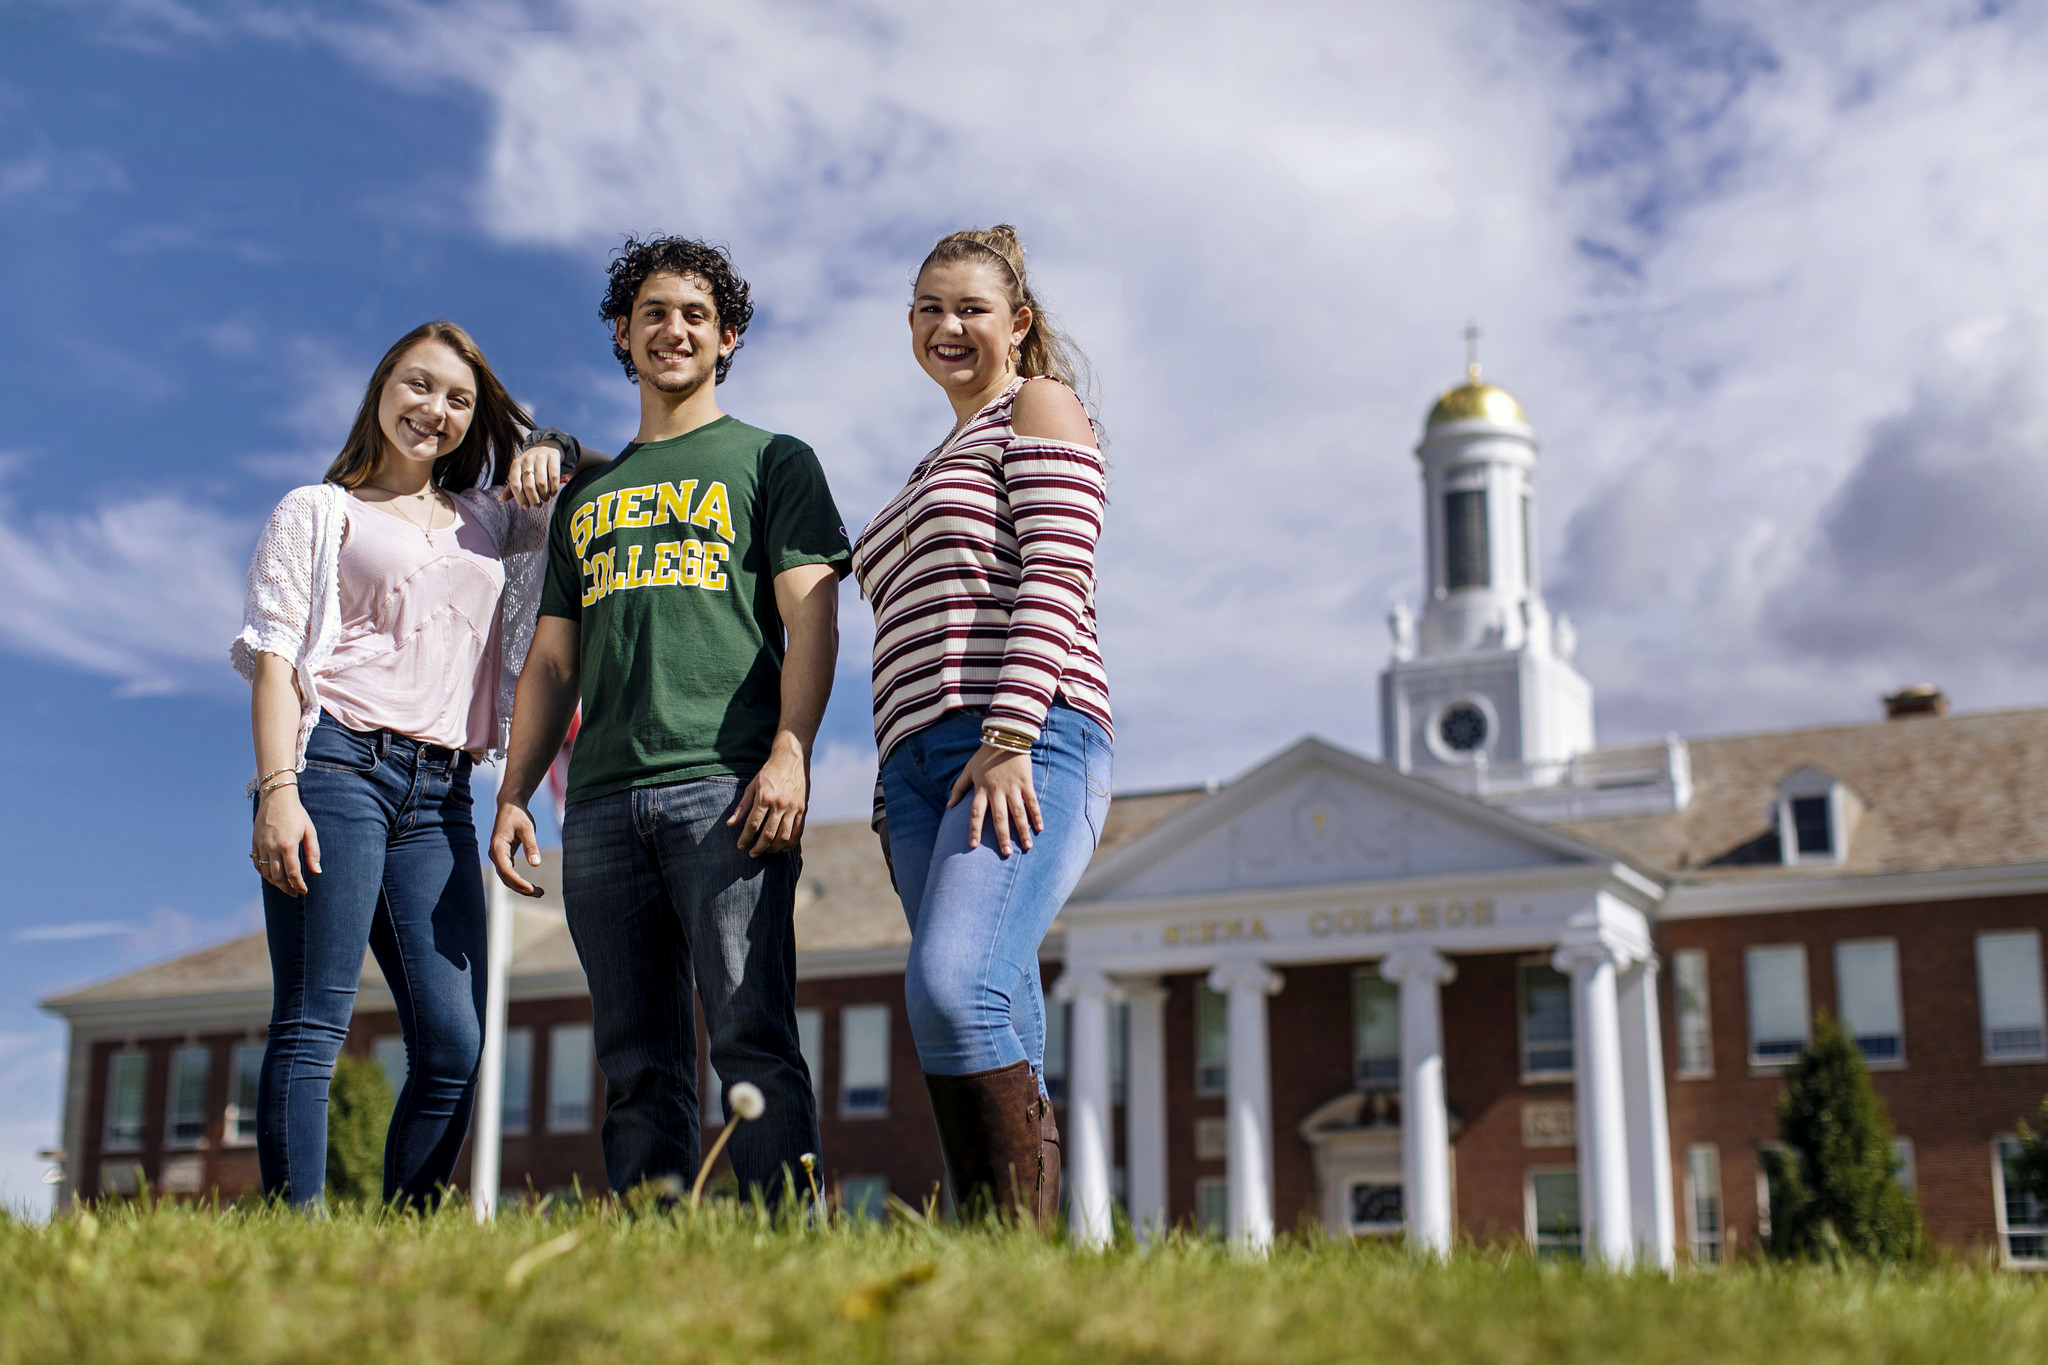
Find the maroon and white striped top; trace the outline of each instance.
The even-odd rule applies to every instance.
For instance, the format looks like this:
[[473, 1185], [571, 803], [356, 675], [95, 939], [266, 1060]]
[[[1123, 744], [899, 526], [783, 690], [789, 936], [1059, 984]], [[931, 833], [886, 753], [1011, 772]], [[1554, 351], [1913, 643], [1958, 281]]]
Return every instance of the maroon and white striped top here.
[[883, 761], [903, 738], [959, 707], [986, 707], [986, 719], [1035, 738], [1055, 697], [1111, 728], [1107, 681], [1097, 639], [1094, 610], [1094, 553], [1107, 497], [1101, 453], [1084, 446], [1017, 435], [1011, 427], [1011, 409], [1024, 380], [1015, 381], [919, 465], [904, 488], [864, 529], [854, 548], [853, 570], [876, 615], [873, 679], [875, 733]]

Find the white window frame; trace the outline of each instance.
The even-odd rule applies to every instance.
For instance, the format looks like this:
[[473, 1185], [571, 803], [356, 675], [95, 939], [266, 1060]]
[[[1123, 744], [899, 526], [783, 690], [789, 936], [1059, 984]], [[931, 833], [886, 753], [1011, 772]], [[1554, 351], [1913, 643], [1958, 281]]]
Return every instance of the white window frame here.
[[[596, 1104], [594, 1096], [596, 1074], [593, 1025], [584, 1023], [553, 1024], [548, 1030], [548, 1071], [544, 1120], [548, 1133], [589, 1132], [594, 1126]], [[567, 1070], [564, 1061], [583, 1068], [580, 1106], [563, 1094], [562, 1078]]]
[[[2001, 1261], [2006, 1267], [2048, 1272], [2048, 1205], [2042, 1208], [2042, 1222], [2038, 1224], [2025, 1224], [2015, 1228], [2010, 1223], [2006, 1196], [2005, 1157], [2007, 1148], [2018, 1148], [2016, 1135], [2006, 1134], [1995, 1138], [1991, 1144], [1991, 1159], [1994, 1203]], [[2011, 1239], [2014, 1235], [2029, 1236], [2038, 1234], [2043, 1237], [2043, 1250], [2040, 1256], [2017, 1257], [2013, 1255]]]
[[[1898, 943], [1895, 938], [1874, 938], [1837, 941], [1833, 950], [1835, 973], [1837, 1016], [1869, 1068], [1875, 1070], [1903, 1070], [1907, 1063], [1904, 1028], [1904, 1009]], [[1893, 1036], [1896, 1048], [1895, 1056], [1874, 1058], [1864, 1051], [1862, 1037], [1856, 1034], [1845, 1010], [1846, 993], [1845, 989], [1844, 950], [1881, 946], [1890, 949], [1891, 964], [1890, 991], [1898, 1029]], [[1865, 1035], [1874, 1038], [1883, 1035]]]
[[[168, 1058], [164, 1114], [163, 1145], [167, 1150], [197, 1150], [207, 1147], [207, 1130], [210, 1126], [207, 1093], [211, 1079], [212, 1047], [188, 1042], [172, 1049]], [[194, 1058], [200, 1062], [200, 1093], [196, 1111], [181, 1114], [179, 1107], [182, 1067], [185, 1060]], [[200, 1129], [196, 1136], [180, 1137], [178, 1131], [180, 1118], [196, 1119]]]
[[815, 1099], [824, 1093], [824, 1010], [814, 1007], [801, 1007], [795, 1010], [799, 1047], [808, 1072]]
[[[893, 1079], [890, 1054], [893, 1030], [893, 1011], [884, 1003], [863, 1002], [842, 1006], [840, 1022], [841, 1042], [839, 1112], [842, 1118], [878, 1118], [887, 1116]], [[879, 1018], [881, 1022], [881, 1082], [879, 1086], [851, 1086], [851, 1080], [856, 1079], [850, 1054], [855, 1042], [854, 1019], [857, 1013], [862, 1018]], [[879, 1096], [871, 1099], [864, 1092], [856, 1102], [855, 1091], [879, 1090]]]
[[[1804, 943], [1754, 944], [1744, 949], [1745, 1022], [1748, 1035], [1748, 1054], [1750, 1067], [1758, 1069], [1777, 1070], [1796, 1062], [1800, 1050], [1812, 1041], [1812, 1014], [1810, 969]], [[1759, 954], [1797, 952], [1799, 962], [1800, 1012], [1803, 1030], [1798, 1040], [1800, 1047], [1786, 1053], [1765, 1056], [1758, 1051], [1761, 1042], [1783, 1043], [1791, 1041], [1791, 1037], [1765, 1039], [1759, 1038], [1757, 1028], [1757, 999], [1755, 963]]]
[[[1709, 958], [1705, 948], [1678, 949], [1672, 956], [1673, 1004], [1678, 1058], [1676, 1074], [1679, 1079], [1701, 1079], [1714, 1075]], [[1688, 1009], [1688, 977], [1696, 963], [1697, 987], [1696, 1009]], [[1688, 1050], [1688, 1027], [1697, 1032], [1697, 1057]]]
[[[1400, 1014], [1398, 985], [1385, 981], [1376, 964], [1355, 970], [1353, 977], [1352, 1001], [1353, 1083], [1359, 1089], [1398, 1089], [1401, 1083], [1400, 1056]], [[1362, 985], [1375, 988], [1386, 987], [1393, 997], [1395, 1048], [1392, 1053], [1366, 1054], [1363, 1045], [1363, 1033], [1358, 1016], [1359, 993]], [[1368, 1076], [1367, 1063], [1382, 1063], [1391, 1059], [1391, 1071]]]
[[1555, 1246], [1546, 1246], [1545, 1238], [1557, 1236], [1542, 1231], [1538, 1221], [1536, 1183], [1538, 1176], [1571, 1175], [1576, 1178], [1579, 1173], [1575, 1165], [1544, 1165], [1528, 1167], [1524, 1172], [1523, 1185], [1526, 1240], [1533, 1254], [1542, 1257], [1546, 1251], [1574, 1259], [1584, 1259], [1586, 1230], [1584, 1226], [1583, 1202], [1584, 1192], [1581, 1187], [1579, 1200], [1575, 1201], [1578, 1223], [1576, 1249], [1572, 1248], [1560, 1239]]
[[[1806, 765], [1785, 778], [1778, 786], [1777, 819], [1783, 866], [1813, 866], [1840, 865], [1846, 861], [1849, 843], [1862, 810], [1861, 801], [1839, 780], [1816, 768]], [[1829, 848], [1823, 852], [1801, 853], [1797, 845], [1797, 830], [1793, 812], [1795, 801], [1819, 799], [1825, 804]]]
[[[1195, 1094], [1205, 1097], [1226, 1095], [1228, 1084], [1228, 995], [1213, 990], [1203, 978], [1196, 982], [1194, 1058], [1195, 1066]], [[1205, 1015], [1211, 1009], [1215, 1010], [1222, 1023], [1223, 1056], [1221, 1060], [1204, 1060], [1203, 1047], [1206, 1034]]]
[[[1570, 976], [1557, 970], [1548, 956], [1534, 955], [1518, 960], [1515, 973], [1516, 999], [1516, 1022], [1519, 1080], [1524, 1084], [1543, 1084], [1572, 1081], [1575, 1077], [1577, 1023]], [[1534, 967], [1547, 968], [1562, 980], [1570, 1033], [1566, 1048], [1574, 1061], [1564, 1069], [1532, 1069], [1530, 1065], [1531, 1045], [1526, 1033], [1527, 1016], [1527, 970]], [[1543, 1045], [1547, 1051], [1558, 1046], [1554, 1040]]]
[[[138, 1047], [127, 1047], [116, 1050], [109, 1054], [105, 1075], [104, 1112], [102, 1151], [111, 1153], [140, 1151], [145, 1147], [149, 1053]], [[140, 1070], [139, 1097], [134, 1114], [134, 1134], [132, 1138], [117, 1134], [115, 1126], [115, 1104], [117, 1092], [117, 1072], [126, 1069], [131, 1060]]]
[[[1205, 1234], [1217, 1237], [1228, 1236], [1228, 1180], [1221, 1177], [1199, 1177], [1195, 1183], [1195, 1212], [1197, 1223]], [[1220, 1205], [1220, 1217], [1212, 1217], [1212, 1205]]]
[[[2048, 1057], [2048, 999], [2045, 999], [2041, 978], [2042, 956], [2041, 932], [2034, 929], [1980, 931], [1972, 941], [1977, 975], [1976, 982], [1980, 1008], [1980, 1024], [1985, 1063], [1994, 1065], [2038, 1062]], [[2001, 1032], [2014, 1032], [2018, 1030], [1994, 1028], [1991, 1016], [1991, 998], [1985, 982], [1986, 943], [1995, 940], [2019, 941], [2030, 940], [2035, 963], [2035, 1027], [2039, 1040], [2033, 1049], [1994, 1047], [1994, 1034]]]
[[[245, 1147], [254, 1145], [256, 1138], [257, 1110], [260, 1094], [260, 1072], [266, 1044], [260, 1041], [244, 1040], [231, 1046], [229, 1054], [228, 1096], [225, 1108], [221, 1143], [225, 1147]], [[250, 1102], [245, 1112], [239, 1101], [244, 1057], [253, 1053], [255, 1062], [253, 1073], [257, 1084], [251, 1087]]]
[[[1684, 1191], [1690, 1257], [1696, 1266], [1722, 1265], [1726, 1259], [1727, 1221], [1718, 1147], [1711, 1143], [1695, 1143], [1685, 1148]], [[1703, 1195], [1711, 1204], [1715, 1226], [1710, 1230], [1702, 1230], [1700, 1216]], [[1699, 1187], [1703, 1163], [1712, 1189], [1703, 1192]]]
[[[529, 1026], [510, 1026], [506, 1029], [504, 1047], [504, 1084], [501, 1092], [500, 1113], [500, 1133], [505, 1136], [522, 1136], [532, 1133], [535, 1107], [533, 1101], [535, 1030]], [[524, 1094], [515, 1096], [517, 1074], [513, 1062], [522, 1045], [524, 1049]], [[511, 1107], [516, 1097], [523, 1107], [516, 1111]], [[523, 1038], [523, 1045], [515, 1040]]]

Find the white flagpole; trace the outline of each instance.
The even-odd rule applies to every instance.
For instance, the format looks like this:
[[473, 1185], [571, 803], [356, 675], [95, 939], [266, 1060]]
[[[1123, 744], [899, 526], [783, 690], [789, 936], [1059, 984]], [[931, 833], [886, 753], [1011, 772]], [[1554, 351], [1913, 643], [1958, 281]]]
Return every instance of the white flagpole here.
[[472, 1124], [472, 1204], [479, 1223], [493, 1217], [501, 1176], [501, 1130], [508, 1001], [508, 967], [512, 951], [514, 909], [511, 892], [498, 879], [493, 870], [486, 870], [488, 917], [484, 1035], [478, 1089]]

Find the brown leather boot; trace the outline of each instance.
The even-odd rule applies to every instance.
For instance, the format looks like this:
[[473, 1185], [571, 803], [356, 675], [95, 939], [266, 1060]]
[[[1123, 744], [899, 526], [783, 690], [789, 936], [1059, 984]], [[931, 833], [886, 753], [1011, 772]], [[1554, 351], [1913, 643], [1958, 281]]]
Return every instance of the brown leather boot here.
[[1041, 1174], [1034, 1213], [1039, 1226], [1048, 1230], [1052, 1227], [1059, 1211], [1063, 1163], [1061, 1137], [1051, 1103], [1038, 1099], [1041, 1158]]
[[[1004, 1215], [1014, 1211], [1036, 1221], [1044, 1221], [1047, 1153], [1052, 1152], [1052, 1209], [1057, 1207], [1057, 1133], [1028, 1063], [1020, 1062], [992, 1071], [955, 1076], [925, 1075], [957, 1210], [962, 1218], [976, 1218], [992, 1208]], [[1047, 1132], [1052, 1133], [1053, 1145], [1048, 1149]]]

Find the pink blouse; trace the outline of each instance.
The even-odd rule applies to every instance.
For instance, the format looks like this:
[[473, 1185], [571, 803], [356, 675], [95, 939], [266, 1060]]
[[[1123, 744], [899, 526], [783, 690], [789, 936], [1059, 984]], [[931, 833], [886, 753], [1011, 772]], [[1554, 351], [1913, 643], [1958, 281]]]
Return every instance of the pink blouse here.
[[346, 528], [339, 556], [340, 635], [331, 654], [315, 672], [323, 707], [346, 726], [361, 730], [387, 728], [427, 743], [476, 751], [493, 747], [500, 598], [506, 583], [505, 568], [492, 532], [456, 503], [455, 522], [429, 533], [394, 514], [350, 497], [346, 501]]

